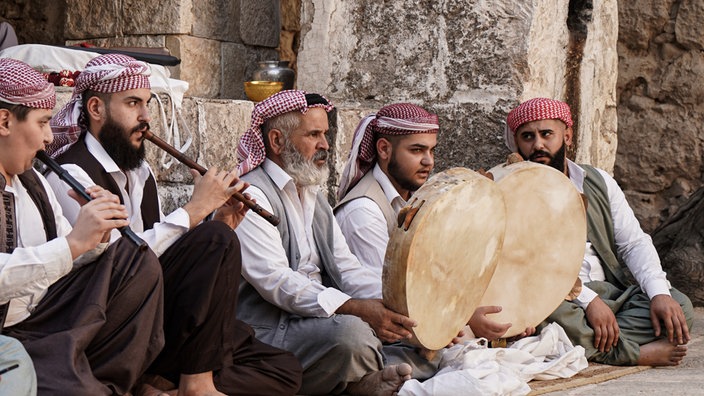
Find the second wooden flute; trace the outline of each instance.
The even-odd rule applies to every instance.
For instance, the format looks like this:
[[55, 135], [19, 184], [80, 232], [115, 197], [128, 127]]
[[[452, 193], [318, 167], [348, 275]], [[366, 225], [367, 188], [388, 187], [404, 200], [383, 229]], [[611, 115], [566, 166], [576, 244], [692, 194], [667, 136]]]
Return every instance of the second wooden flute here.
[[[207, 169], [186, 156], [175, 148], [159, 137], [154, 134], [149, 130], [143, 131], [143, 137], [162, 149], [188, 167], [197, 171], [202, 175], [206, 173]], [[253, 211], [264, 218], [270, 223], [275, 226], [279, 225], [280, 220], [277, 216], [269, 212], [253, 201], [246, 198], [241, 192], [235, 192], [233, 195], [234, 198], [243, 203]]]

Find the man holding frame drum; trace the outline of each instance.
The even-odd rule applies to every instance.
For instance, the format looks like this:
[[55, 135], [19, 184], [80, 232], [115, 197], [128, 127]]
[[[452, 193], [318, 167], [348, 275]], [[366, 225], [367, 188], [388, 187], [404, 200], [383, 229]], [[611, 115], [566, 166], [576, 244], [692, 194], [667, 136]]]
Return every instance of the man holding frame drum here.
[[[392, 230], [396, 227], [398, 213], [408, 202], [412, 194], [425, 183], [434, 167], [434, 155], [439, 128], [438, 117], [419, 106], [409, 103], [399, 103], [384, 106], [376, 113], [364, 117], [356, 128], [349, 158], [343, 173], [338, 194], [339, 202], [335, 209], [335, 215], [351, 251], [363, 264], [371, 269], [381, 278], [384, 259]], [[501, 306], [479, 306], [475, 311], [465, 329], [467, 338], [473, 336], [494, 340], [503, 336], [510, 327], [511, 323], [497, 323], [486, 316], [501, 311]], [[532, 334], [535, 329], [529, 328], [516, 339]]]
[[565, 102], [544, 98], [535, 98], [521, 104], [508, 114], [505, 137], [507, 146], [527, 160], [548, 165], [564, 173], [587, 199], [587, 247], [579, 276], [584, 286], [576, 300], [563, 302], [546, 321], [561, 324], [573, 343], [584, 346], [589, 361], [615, 365], [643, 365], [662, 366], [679, 365], [686, 353], [693, 314], [692, 304], [685, 295], [671, 287], [649, 236], [643, 232], [616, 181], [604, 171], [587, 165], [577, 165], [566, 157], [565, 148], [572, 144], [572, 118], [569, 106]]

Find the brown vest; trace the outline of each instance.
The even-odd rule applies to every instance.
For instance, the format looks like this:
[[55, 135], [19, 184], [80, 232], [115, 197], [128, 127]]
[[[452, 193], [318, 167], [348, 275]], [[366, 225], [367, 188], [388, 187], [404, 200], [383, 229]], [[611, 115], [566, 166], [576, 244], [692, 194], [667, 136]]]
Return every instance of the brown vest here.
[[[89, 152], [85, 143], [85, 136], [86, 132], [83, 132], [79, 141], [74, 144], [65, 152], [59, 155], [56, 159], [60, 164], [74, 164], [82, 168], [96, 184], [111, 192], [119, 197], [122, 204], [124, 204], [124, 198], [121, 194], [119, 187], [113, 178], [104, 168], [93, 155]], [[153, 224], [160, 221], [160, 213], [158, 203], [157, 186], [154, 178], [151, 173], [145, 184], [143, 196], [141, 204], [141, 211], [143, 222], [143, 226], [145, 231], [152, 228]]]

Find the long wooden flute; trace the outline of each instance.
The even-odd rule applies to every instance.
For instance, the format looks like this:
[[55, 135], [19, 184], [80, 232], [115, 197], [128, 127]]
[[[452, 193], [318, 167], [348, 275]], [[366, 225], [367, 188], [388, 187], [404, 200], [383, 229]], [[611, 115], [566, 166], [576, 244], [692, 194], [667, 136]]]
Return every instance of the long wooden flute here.
[[[188, 167], [197, 171], [202, 175], [206, 173], [207, 169], [186, 156], [175, 148], [159, 137], [154, 134], [149, 130], [143, 131], [143, 137], [162, 149]], [[275, 226], [279, 225], [280, 220], [277, 216], [269, 212], [253, 201], [246, 198], [241, 192], [235, 192], [233, 195], [234, 198], [243, 203], [253, 211], [265, 219], [270, 223]]]
[[[86, 192], [84, 187], [57, 162], [53, 159], [44, 151], [41, 150], [36, 153], [36, 158], [42, 162], [62, 180], [72, 188], [75, 192], [88, 201], [92, 201], [92, 197]], [[147, 243], [142, 239], [128, 226], [117, 228], [121, 232], [122, 236], [134, 243], [141, 251], [148, 247]]]

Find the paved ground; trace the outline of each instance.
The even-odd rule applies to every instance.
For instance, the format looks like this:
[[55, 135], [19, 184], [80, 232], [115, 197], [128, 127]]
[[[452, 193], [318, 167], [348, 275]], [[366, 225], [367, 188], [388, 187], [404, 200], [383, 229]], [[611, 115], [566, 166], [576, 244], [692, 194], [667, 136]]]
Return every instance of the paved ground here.
[[591, 385], [587, 385], [558, 392], [546, 393], [551, 396], [564, 395], [616, 396], [645, 395], [704, 395], [704, 308], [696, 308], [692, 336], [687, 356], [680, 366], [673, 368], [653, 368], [634, 374], [624, 376], [613, 380]]

